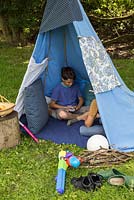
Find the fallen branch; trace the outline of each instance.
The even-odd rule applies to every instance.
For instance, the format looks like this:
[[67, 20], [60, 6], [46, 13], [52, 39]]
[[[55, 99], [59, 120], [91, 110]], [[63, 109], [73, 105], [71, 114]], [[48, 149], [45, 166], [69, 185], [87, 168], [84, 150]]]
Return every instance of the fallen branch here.
[[84, 168], [92, 168], [105, 167], [114, 165], [118, 165], [122, 163], [124, 163], [134, 158], [134, 153], [119, 152], [119, 151], [111, 149], [104, 149], [102, 148], [98, 150], [93, 152], [91, 151], [86, 150], [80, 155], [79, 156], [81, 157], [82, 161], [81, 167]]
[[92, 14], [89, 14], [88, 12], [88, 17], [94, 20], [99, 21], [120, 21], [129, 19], [133, 17], [134, 17], [134, 12], [133, 12], [129, 14], [124, 16], [118, 17], [107, 17], [107, 18], [96, 16]]
[[130, 41], [134, 41], [134, 34], [125, 34], [123, 35], [122, 35], [118, 37], [108, 40], [104, 41], [103, 42], [104, 45], [109, 45], [115, 43], [122, 42], [126, 41], [124, 42]]

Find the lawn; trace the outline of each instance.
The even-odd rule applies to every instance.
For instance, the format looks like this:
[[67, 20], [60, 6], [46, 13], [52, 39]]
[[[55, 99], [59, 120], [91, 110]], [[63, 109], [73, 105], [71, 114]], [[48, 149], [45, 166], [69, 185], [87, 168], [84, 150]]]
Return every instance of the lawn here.
[[[86, 193], [80, 190], [76, 190], [70, 183], [71, 178], [76, 177], [87, 175], [88, 172], [96, 172], [101, 169], [96, 169], [68, 168], [67, 172], [65, 189], [65, 193], [62, 195], [57, 194], [55, 187], [55, 178], [57, 171], [58, 157], [58, 153], [61, 149], [68, 150], [72, 151], [76, 156], [84, 150], [74, 145], [63, 145], [65, 144], [58, 145], [53, 143], [49, 141], [43, 141], [41, 140], [37, 145], [31, 138], [21, 135], [21, 140], [20, 144], [13, 148], [7, 149], [2, 149], [0, 152], [0, 200], [58, 200], [67, 199], [74, 200], [78, 199], [85, 200], [108, 200], [134, 200], [134, 192], [124, 186], [122, 187], [116, 187], [112, 186], [105, 182], [101, 188], [94, 192], [90, 192]], [[28, 62], [32, 52], [33, 48], [32, 46], [22, 47], [11, 47], [4, 45], [0, 45], [0, 94], [4, 96], [11, 101], [15, 102], [16, 97], [25, 72], [27, 67]], [[130, 89], [134, 91], [134, 60], [123, 60], [114, 60], [114, 63], [121, 76]], [[120, 165], [115, 168], [129, 175], [134, 175], [134, 161], [130, 161]]]

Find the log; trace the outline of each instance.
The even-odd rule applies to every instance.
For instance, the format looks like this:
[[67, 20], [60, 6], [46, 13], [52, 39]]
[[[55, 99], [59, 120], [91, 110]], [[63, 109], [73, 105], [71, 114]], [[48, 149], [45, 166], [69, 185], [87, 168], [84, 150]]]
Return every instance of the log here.
[[4, 148], [8, 148], [16, 146], [18, 143], [19, 145], [20, 139], [20, 130], [19, 126], [18, 113], [15, 111], [13, 111], [13, 112], [6, 116], [2, 117], [0, 117], [0, 149]]

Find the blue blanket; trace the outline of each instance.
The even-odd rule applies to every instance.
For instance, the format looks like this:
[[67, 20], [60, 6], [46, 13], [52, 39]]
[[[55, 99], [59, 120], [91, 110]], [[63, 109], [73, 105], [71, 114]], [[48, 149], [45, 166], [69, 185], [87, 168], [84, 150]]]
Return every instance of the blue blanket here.
[[67, 122], [63, 120], [63, 121], [58, 120], [50, 117], [50, 118], [47, 124], [40, 132], [40, 133], [35, 136], [40, 139], [49, 140], [54, 142], [58, 144], [63, 144], [61, 143], [68, 144], [77, 144], [75, 145], [79, 146], [83, 148], [86, 148], [87, 141], [89, 138], [90, 137], [81, 136], [80, 134], [80, 130], [79, 130], [81, 125], [83, 125], [83, 123], [82, 121], [75, 123], [70, 126], [67, 126], [66, 124]]
[[[48, 122], [40, 132], [41, 133], [36, 134], [36, 137], [40, 139], [49, 140], [54, 142], [58, 144], [63, 144], [61, 143], [68, 144], [74, 144], [80, 147], [85, 148], [86, 148], [88, 139], [89, 139], [89, 136], [86, 136], [80, 135], [80, 125], [81, 127], [84, 123], [85, 122], [81, 121], [75, 123], [70, 126], [67, 126], [67, 122], [68, 121], [55, 119], [51, 117], [50, 116]], [[20, 121], [28, 127], [28, 123], [27, 122], [25, 114], [24, 116], [23, 114], [20, 120]], [[99, 124], [99, 120], [97, 118], [94, 122], [94, 125], [98, 125]], [[28, 135], [24, 130], [22, 127], [20, 127], [21, 131], [27, 135]]]

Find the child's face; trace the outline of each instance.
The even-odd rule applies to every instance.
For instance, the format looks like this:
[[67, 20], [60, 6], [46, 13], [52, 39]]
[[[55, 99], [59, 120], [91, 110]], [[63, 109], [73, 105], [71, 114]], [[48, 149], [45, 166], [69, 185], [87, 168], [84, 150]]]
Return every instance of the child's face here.
[[73, 85], [74, 81], [73, 79], [68, 79], [66, 80], [62, 79], [63, 82], [65, 86], [70, 87]]

